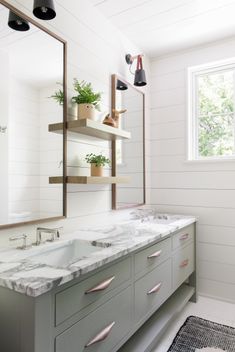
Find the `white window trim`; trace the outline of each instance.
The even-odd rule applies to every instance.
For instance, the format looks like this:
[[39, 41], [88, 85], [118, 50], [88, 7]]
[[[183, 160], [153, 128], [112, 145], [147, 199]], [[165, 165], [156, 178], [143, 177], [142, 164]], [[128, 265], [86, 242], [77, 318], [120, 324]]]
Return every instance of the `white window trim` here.
[[197, 145], [198, 141], [198, 137], [196, 134], [198, 133], [198, 129], [196, 125], [198, 121], [196, 118], [197, 115], [194, 108], [196, 105], [196, 95], [198, 91], [196, 88], [196, 78], [201, 75], [207, 73], [225, 71], [231, 69], [235, 69], [235, 57], [229, 59], [201, 65], [188, 68], [187, 73], [187, 130], [187, 158], [186, 162], [220, 162], [233, 161], [234, 163], [235, 158], [235, 154], [230, 156], [198, 157], [198, 147]]

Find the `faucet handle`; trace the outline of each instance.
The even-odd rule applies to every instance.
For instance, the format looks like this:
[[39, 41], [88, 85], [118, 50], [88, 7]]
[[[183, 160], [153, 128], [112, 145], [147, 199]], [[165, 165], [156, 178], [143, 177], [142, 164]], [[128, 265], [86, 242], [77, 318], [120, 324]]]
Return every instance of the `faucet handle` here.
[[17, 249], [21, 249], [24, 250], [31, 247], [31, 245], [27, 245], [28, 234], [27, 236], [27, 234], [24, 234], [20, 235], [16, 235], [9, 238], [9, 241], [12, 241], [23, 240], [23, 244], [22, 245], [17, 247]]
[[56, 227], [58, 228], [53, 228], [49, 229], [48, 233], [52, 234], [51, 235], [51, 238], [46, 241], [50, 242], [53, 242], [58, 239], [60, 238], [61, 230], [63, 230], [63, 227]]

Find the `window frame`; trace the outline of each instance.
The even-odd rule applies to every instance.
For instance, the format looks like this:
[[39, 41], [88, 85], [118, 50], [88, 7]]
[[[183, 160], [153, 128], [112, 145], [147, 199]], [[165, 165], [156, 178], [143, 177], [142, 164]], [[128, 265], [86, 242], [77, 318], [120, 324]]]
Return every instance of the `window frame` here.
[[[235, 104], [235, 57], [226, 60], [218, 61], [197, 66], [189, 67], [187, 70], [187, 113], [188, 117], [187, 122], [187, 161], [201, 161], [199, 162], [208, 161], [224, 161], [235, 160], [235, 150], [233, 155], [227, 155], [202, 157], [199, 155], [198, 140], [198, 118], [197, 108], [198, 94], [197, 77], [204, 74], [213, 73], [217, 73], [226, 71], [230, 70], [234, 70], [234, 106]], [[235, 144], [235, 137], [234, 139], [234, 146]], [[235, 121], [235, 115], [234, 118]]]

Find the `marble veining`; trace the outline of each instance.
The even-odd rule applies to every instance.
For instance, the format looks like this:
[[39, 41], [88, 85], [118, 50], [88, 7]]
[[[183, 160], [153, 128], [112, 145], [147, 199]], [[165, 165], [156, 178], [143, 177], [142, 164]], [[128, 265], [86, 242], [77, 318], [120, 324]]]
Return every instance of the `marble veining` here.
[[[79, 277], [101, 267], [106, 264], [131, 253], [149, 244], [159, 241], [177, 230], [193, 223], [196, 221], [195, 217], [181, 215], [157, 214], [155, 210], [151, 209], [138, 209], [132, 212], [128, 221], [121, 221], [117, 224], [95, 227], [90, 226], [84, 227], [73, 233], [65, 236], [56, 243], [46, 244], [23, 251], [15, 249], [4, 249], [0, 250], [0, 286], [4, 287], [29, 296], [36, 297], [45, 293], [56, 287]], [[89, 244], [97, 248], [90, 253], [70, 262], [66, 266], [62, 265], [53, 266], [40, 262], [40, 254], [53, 256], [58, 250], [70, 244], [75, 240], [86, 237], [86, 235], [89, 239]]]

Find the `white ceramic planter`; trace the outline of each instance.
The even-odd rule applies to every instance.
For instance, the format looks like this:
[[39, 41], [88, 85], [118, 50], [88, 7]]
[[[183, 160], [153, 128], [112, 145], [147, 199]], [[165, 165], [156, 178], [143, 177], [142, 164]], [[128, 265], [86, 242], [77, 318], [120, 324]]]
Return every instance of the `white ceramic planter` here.
[[96, 115], [95, 112], [95, 106], [92, 104], [78, 104], [78, 119], [88, 119], [95, 120]]

